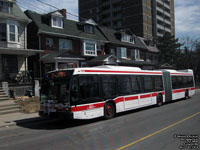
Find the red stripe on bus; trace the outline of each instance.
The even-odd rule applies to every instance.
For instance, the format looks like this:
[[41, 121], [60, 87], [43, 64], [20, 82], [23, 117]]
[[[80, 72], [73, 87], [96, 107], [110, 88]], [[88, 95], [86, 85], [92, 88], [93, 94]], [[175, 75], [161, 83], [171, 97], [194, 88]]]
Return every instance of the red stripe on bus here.
[[165, 96], [165, 92], [161, 92], [163, 96], [164, 94]]
[[172, 93], [176, 93], [185, 92], [185, 89], [181, 89], [177, 90], [173, 90]]
[[123, 100], [123, 97], [120, 97], [115, 99], [115, 103], [123, 102], [124, 98]]
[[81, 106], [73, 107], [71, 107], [71, 112], [80, 111], [91, 109], [97, 108], [104, 107], [104, 103], [99, 103], [97, 104], [93, 104]]
[[190, 90], [195, 90], [195, 88], [190, 88]]
[[143, 72], [129, 71], [115, 71], [101, 70], [83, 70], [86, 72], [92, 72], [105, 73], [130, 73], [143, 74], [158, 74], [162, 75], [162, 73], [160, 72]]
[[171, 73], [171, 75], [188, 75], [193, 76], [193, 74], [189, 74], [181, 73]]
[[140, 97], [141, 99], [146, 98], [152, 97], [151, 96], [151, 94], [146, 94], [148, 95], [141, 95]]
[[153, 97], [157, 96], [157, 93], [153, 93], [152, 96]]
[[138, 99], [138, 96], [133, 96], [129, 97], [125, 97], [125, 101], [136, 100]]

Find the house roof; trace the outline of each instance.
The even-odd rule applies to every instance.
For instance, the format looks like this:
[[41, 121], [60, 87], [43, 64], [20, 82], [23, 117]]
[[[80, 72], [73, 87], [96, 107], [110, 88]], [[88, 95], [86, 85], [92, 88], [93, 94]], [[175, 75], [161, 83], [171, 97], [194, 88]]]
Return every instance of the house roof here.
[[83, 60], [85, 58], [80, 58], [71, 54], [68, 53], [64, 51], [56, 51], [49, 53], [45, 55], [40, 58], [41, 61], [50, 61], [58, 59], [64, 59], [62, 60], [66, 59], [70, 59], [77, 60], [75, 59], [79, 60]]
[[113, 55], [108, 54], [106, 55], [100, 55], [89, 61], [91, 62], [95, 62], [104, 61]]
[[45, 15], [39, 14], [35, 12], [28, 10], [25, 12], [30, 19], [36, 24], [39, 30], [38, 33], [42, 33], [51, 34], [58, 36], [64, 36], [78, 38], [90, 40], [94, 40], [104, 42], [108, 42], [107, 40], [96, 27], [97, 26], [93, 26], [95, 27], [95, 33], [93, 34], [88, 33], [84, 32], [83, 31], [80, 22], [75, 21], [66, 19], [64, 19], [63, 23], [63, 29], [54, 28], [50, 26], [50, 22], [51, 16], [47, 14]]
[[6, 13], [0, 12], [0, 17], [3, 18], [7, 18], [5, 19], [9, 18], [24, 22], [28, 22], [27, 23], [30, 21], [26, 15], [24, 13], [17, 5], [14, 1], [12, 4], [14, 4], [11, 6], [13, 6], [11, 10], [10, 9], [10, 13]]
[[156, 46], [148, 45], [146, 44], [144, 40], [146, 40], [144, 38], [140, 37], [138, 37], [146, 48], [149, 50], [147, 51], [154, 52], [159, 52], [158, 48]]
[[119, 62], [120, 64], [124, 64], [129, 65], [127, 64], [132, 65], [147, 65], [154, 66], [155, 64], [151, 62], [144, 61], [140, 61], [130, 60], [121, 59]]
[[146, 48], [142, 42], [141, 42], [139, 38], [135, 36], [134, 39], [135, 37], [135, 44], [124, 42], [119, 39], [117, 39], [115, 35], [117, 32], [116, 30], [110, 29], [106, 27], [100, 27], [99, 25], [99, 28], [105, 36], [110, 42], [110, 43], [119, 45], [124, 46], [133, 47], [135, 48], [146, 49]]

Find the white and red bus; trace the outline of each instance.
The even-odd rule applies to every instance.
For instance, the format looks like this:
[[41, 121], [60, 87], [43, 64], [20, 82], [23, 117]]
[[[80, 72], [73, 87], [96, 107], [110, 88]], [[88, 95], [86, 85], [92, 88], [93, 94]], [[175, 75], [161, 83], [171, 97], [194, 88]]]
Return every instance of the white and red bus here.
[[90, 119], [104, 116], [106, 119], [113, 118], [116, 113], [122, 112], [135, 109], [152, 105], [157, 105], [159, 106], [166, 102], [168, 102], [183, 98], [187, 99], [195, 94], [195, 90], [194, 79], [192, 70], [184, 70], [180, 71], [170, 70], [160, 70], [158, 71], [142, 70], [136, 67], [106, 66], [98, 66], [100, 67], [84, 68], [80, 68], [61, 70], [49, 72], [46, 76], [41, 87], [41, 103], [40, 116], [47, 116], [45, 115], [53, 116], [62, 115], [76, 119]]

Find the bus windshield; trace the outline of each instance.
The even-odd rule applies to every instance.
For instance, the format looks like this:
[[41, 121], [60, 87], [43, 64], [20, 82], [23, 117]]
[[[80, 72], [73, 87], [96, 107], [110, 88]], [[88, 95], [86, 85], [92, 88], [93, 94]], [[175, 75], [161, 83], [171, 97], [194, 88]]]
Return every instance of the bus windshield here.
[[42, 83], [41, 90], [41, 100], [53, 100], [60, 103], [69, 103], [69, 92], [70, 82], [73, 71], [71, 70], [69, 71], [60, 71], [51, 73], [46, 75], [46, 76]]

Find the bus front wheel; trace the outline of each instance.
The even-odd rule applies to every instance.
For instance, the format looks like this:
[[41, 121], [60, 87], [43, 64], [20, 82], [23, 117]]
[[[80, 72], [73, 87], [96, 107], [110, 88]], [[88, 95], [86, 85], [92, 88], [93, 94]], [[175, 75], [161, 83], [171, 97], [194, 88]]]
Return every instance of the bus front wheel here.
[[163, 98], [161, 94], [158, 94], [157, 97], [157, 106], [159, 107], [163, 105]]
[[115, 115], [115, 109], [114, 105], [110, 102], [109, 102], [105, 104], [104, 109], [104, 118], [106, 119], [110, 119], [114, 117]]

